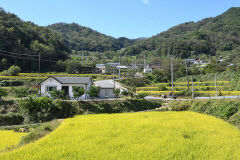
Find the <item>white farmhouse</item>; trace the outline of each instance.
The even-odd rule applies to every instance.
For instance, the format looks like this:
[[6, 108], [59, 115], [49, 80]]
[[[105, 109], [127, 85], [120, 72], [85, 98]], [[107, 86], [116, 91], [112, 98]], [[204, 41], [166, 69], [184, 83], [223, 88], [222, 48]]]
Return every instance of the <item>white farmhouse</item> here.
[[92, 79], [89, 77], [55, 77], [51, 76], [49, 77], [40, 83], [39, 82], [40, 90], [41, 94], [48, 96], [50, 96], [50, 92], [56, 89], [59, 90], [64, 90], [66, 94], [70, 99], [74, 99], [73, 94], [73, 87], [75, 86], [79, 87], [83, 87], [85, 91], [85, 94], [78, 99], [88, 99], [89, 97], [86, 92], [89, 90], [92, 85]]

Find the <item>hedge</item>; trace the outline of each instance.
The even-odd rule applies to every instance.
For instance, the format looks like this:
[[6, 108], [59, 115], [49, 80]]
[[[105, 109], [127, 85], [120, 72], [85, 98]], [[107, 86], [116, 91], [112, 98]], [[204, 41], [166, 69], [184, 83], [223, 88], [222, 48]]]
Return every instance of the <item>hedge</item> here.
[[10, 113], [6, 114], [0, 114], [0, 126], [9, 125], [18, 125], [23, 123], [24, 119], [23, 115], [22, 115], [18, 113]]

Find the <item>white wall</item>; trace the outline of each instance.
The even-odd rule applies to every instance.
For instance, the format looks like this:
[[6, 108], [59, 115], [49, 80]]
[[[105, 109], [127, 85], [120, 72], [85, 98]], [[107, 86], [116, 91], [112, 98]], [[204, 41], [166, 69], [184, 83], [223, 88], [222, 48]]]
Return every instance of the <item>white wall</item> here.
[[61, 90], [62, 88], [62, 87], [61, 83], [60, 83], [54, 79], [50, 77], [50, 78], [41, 83], [41, 94], [49, 96], [51, 95], [47, 92], [46, 88], [47, 90], [47, 86], [56, 86], [57, 88], [57, 90]]
[[114, 91], [113, 93], [114, 89], [113, 88], [111, 89], [101, 88], [100, 93], [100, 98], [114, 98], [115, 96]]

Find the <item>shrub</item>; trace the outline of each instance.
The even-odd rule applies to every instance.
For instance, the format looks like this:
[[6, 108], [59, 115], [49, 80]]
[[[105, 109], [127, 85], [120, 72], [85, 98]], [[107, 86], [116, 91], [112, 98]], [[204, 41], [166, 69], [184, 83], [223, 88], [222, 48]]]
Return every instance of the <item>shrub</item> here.
[[35, 122], [39, 122], [48, 121], [54, 118], [54, 116], [53, 115], [57, 113], [55, 113], [50, 111], [54, 111], [53, 106], [53, 102], [50, 98], [46, 97], [40, 97], [38, 98], [34, 97], [30, 97], [28, 98], [20, 101], [20, 107], [27, 113], [29, 120]]
[[0, 126], [7, 125], [17, 125], [21, 124], [24, 120], [24, 118], [21, 114], [17, 113], [10, 113], [6, 114], [0, 114]]
[[174, 101], [170, 103], [169, 104], [169, 109], [175, 111], [182, 111], [189, 110], [201, 113], [209, 114], [222, 119], [231, 123], [235, 125], [239, 125], [240, 121], [239, 113], [240, 109], [240, 100], [231, 100], [225, 99], [223, 100], [200, 100], [180, 101]]
[[159, 91], [167, 91], [168, 90], [166, 86], [167, 85], [160, 84], [158, 87]]
[[53, 101], [53, 100], [47, 97], [30, 97], [27, 99], [21, 100], [20, 102], [20, 106], [23, 110], [26, 115], [26, 121], [28, 118], [30, 122], [42, 122], [51, 120], [57, 118], [66, 118], [71, 117], [78, 113], [78, 111], [75, 105], [74, 106], [71, 102], [58, 100]]
[[27, 97], [29, 93], [28, 89], [29, 90], [27, 87], [13, 87], [12, 90], [13, 93], [16, 98], [20, 98]]
[[2, 97], [4, 97], [8, 95], [8, 93], [5, 89], [1, 88], [0, 89], [0, 99], [1, 101]]
[[91, 86], [90, 90], [87, 92], [90, 96], [90, 97], [94, 98], [99, 97], [100, 92], [101, 88], [98, 86]]
[[114, 91], [115, 97], [118, 97], [116, 98], [120, 97], [120, 89], [118, 88], [117, 87]]
[[0, 85], [1, 87], [12, 86], [21, 86], [25, 83], [23, 81], [17, 80], [2, 80], [1, 82], [0, 80]]
[[51, 111], [54, 115], [54, 118], [66, 118], [71, 117], [77, 114], [77, 110], [76, 106], [71, 103], [66, 101], [56, 100], [54, 101], [53, 102], [53, 108], [52, 106]]
[[21, 68], [17, 66], [13, 66], [15, 65], [11, 66], [8, 70], [4, 70], [2, 73], [2, 75], [7, 76], [16, 76], [21, 72]]
[[73, 94], [74, 98], [80, 98], [85, 92], [84, 88], [82, 87], [74, 86], [73, 89]]
[[146, 93], [140, 93], [136, 95], [136, 99], [143, 99], [147, 96], [149, 95]]
[[127, 90], [123, 90], [121, 94], [123, 94], [121, 95], [126, 97], [127, 100], [127, 95], [128, 97], [129, 93]]
[[65, 94], [64, 90], [54, 90], [50, 92], [51, 98], [56, 99], [66, 99], [67, 97]]

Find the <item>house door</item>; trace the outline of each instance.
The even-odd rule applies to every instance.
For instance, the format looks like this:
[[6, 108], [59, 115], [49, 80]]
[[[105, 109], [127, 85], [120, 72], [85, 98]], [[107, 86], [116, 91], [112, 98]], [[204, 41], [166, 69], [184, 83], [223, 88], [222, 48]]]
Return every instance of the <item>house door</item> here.
[[62, 86], [62, 90], [64, 91], [65, 96], [69, 97], [69, 86]]

